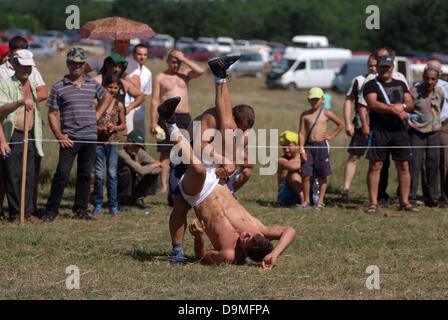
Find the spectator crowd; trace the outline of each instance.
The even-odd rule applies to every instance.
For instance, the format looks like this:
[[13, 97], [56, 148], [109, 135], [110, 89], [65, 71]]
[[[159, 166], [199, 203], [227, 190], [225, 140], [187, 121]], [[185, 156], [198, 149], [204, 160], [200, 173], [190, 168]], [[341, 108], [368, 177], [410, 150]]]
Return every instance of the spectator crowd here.
[[[140, 44], [134, 47], [132, 56], [127, 56], [130, 46], [129, 40], [116, 40], [114, 53], [88, 61], [82, 48], [75, 47], [68, 50], [66, 58], [67, 74], [54, 84], [48, 93], [25, 39], [18, 36], [10, 39], [6, 57], [0, 68], [0, 145], [2, 158], [0, 162], [0, 217], [4, 219], [3, 200], [7, 196], [10, 220], [19, 222], [20, 201], [24, 200], [26, 221], [52, 222], [57, 216], [75, 159], [77, 167], [73, 212], [75, 218], [89, 220], [103, 214], [104, 185], [107, 180], [107, 211], [117, 217], [131, 206], [148, 209], [145, 197], [153, 195], [159, 190], [166, 193], [173, 210], [170, 217], [170, 231], [173, 243], [173, 263], [183, 262], [182, 244], [187, 213], [193, 205], [182, 197], [179, 183], [187, 170], [185, 165], [170, 162], [172, 142], [169, 126], [192, 131], [188, 95], [189, 82], [203, 75], [205, 71], [199, 64], [185, 58], [181, 51], [172, 49], [166, 60], [167, 68], [152, 79], [152, 73], [145, 65], [149, 49]], [[374, 213], [390, 199], [386, 192], [391, 157], [397, 169], [399, 209], [418, 213], [417, 189], [421, 180], [425, 206], [448, 207], [448, 117], [448, 84], [441, 79], [441, 64], [431, 60], [425, 68], [422, 81], [410, 85], [401, 73], [394, 71], [395, 52], [388, 48], [383, 48], [368, 57], [366, 73], [354, 78], [343, 107], [344, 119], [339, 119], [328, 107], [330, 96], [318, 87], [308, 91], [309, 108], [300, 115], [298, 132], [286, 131], [281, 134], [279, 143], [284, 153], [278, 160], [278, 203], [287, 206], [296, 206], [298, 210], [324, 210], [328, 178], [332, 173], [329, 143], [344, 129], [350, 139], [341, 198], [350, 198], [350, 187], [360, 158], [365, 154], [370, 163], [366, 180], [369, 202], [366, 212]], [[40, 212], [36, 203], [41, 160], [44, 156], [42, 145], [42, 117], [38, 103], [45, 100], [48, 108], [48, 123], [60, 146], [58, 163], [45, 209]], [[201, 121], [202, 131], [227, 127], [222, 121], [220, 99], [227, 96], [226, 86], [221, 86], [227, 75], [215, 73], [217, 107], [206, 111], [194, 120]], [[231, 170], [223, 164], [224, 177], [233, 195], [249, 180], [253, 166], [246, 161]], [[232, 124], [245, 132], [255, 124], [255, 111], [250, 105], [239, 105], [232, 108]], [[159, 160], [155, 160], [145, 151], [145, 98], [151, 95], [149, 132], [157, 137]], [[157, 107], [177, 96], [173, 123], [159, 117]], [[21, 198], [21, 178], [25, 132], [29, 135], [25, 200]], [[337, 127], [328, 133], [329, 121]], [[200, 234], [200, 226], [194, 225], [194, 234]], [[89, 76], [90, 71], [96, 71], [97, 75]]]

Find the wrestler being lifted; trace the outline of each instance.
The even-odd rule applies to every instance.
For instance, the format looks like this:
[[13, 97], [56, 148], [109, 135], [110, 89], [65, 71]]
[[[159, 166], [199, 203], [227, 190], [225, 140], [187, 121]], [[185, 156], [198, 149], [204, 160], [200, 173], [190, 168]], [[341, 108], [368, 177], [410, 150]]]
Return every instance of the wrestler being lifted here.
[[[183, 161], [187, 168], [186, 172], [179, 181], [179, 187], [184, 198], [194, 210], [202, 226], [199, 225], [196, 219], [192, 222], [189, 228], [195, 239], [195, 257], [205, 264], [219, 264], [234, 263], [244, 260], [246, 256], [257, 262], [262, 262], [263, 269], [271, 269], [275, 264], [278, 257], [289, 245], [295, 237], [295, 230], [287, 226], [266, 226], [246, 211], [232, 195], [222, 176], [222, 170], [229, 173], [235, 165], [206, 164], [201, 162], [194, 153], [189, 143], [184, 137], [175, 123], [175, 110], [180, 101], [179, 96], [165, 100], [158, 108], [159, 117], [165, 121], [172, 141], [183, 154]], [[233, 118], [230, 97], [226, 82], [226, 71], [231, 64], [237, 60], [240, 56], [228, 56], [211, 60], [209, 64], [217, 82], [216, 99], [216, 105], [221, 132], [224, 128], [235, 129], [236, 125]], [[208, 251], [205, 246], [204, 232], [208, 235], [214, 249]], [[274, 248], [270, 240], [279, 240]], [[223, 157], [222, 163], [230, 162]], [[223, 145], [227, 146], [232, 144], [226, 144], [223, 140]], [[221, 154], [229, 154], [228, 151]]]

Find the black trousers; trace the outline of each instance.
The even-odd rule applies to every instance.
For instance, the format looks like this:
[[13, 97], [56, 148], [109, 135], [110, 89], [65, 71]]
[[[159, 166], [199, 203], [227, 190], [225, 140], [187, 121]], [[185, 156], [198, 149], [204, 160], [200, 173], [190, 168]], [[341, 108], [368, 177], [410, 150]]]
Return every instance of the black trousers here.
[[88, 200], [90, 188], [90, 176], [96, 157], [96, 144], [90, 143], [74, 143], [73, 148], [60, 148], [58, 165], [52, 183], [50, 197], [47, 202], [46, 211], [48, 214], [57, 215], [58, 211], [64, 192], [66, 186], [69, 179], [71, 170], [76, 156], [77, 156], [77, 171], [76, 184], [75, 199], [73, 207], [73, 211], [86, 210], [88, 206]]
[[[3, 165], [5, 185], [9, 208], [9, 214], [11, 219], [19, 218], [20, 212], [21, 180], [22, 176], [22, 169], [24, 144], [14, 144], [14, 142], [23, 142], [24, 136], [23, 132], [21, 132], [14, 130], [10, 141], [11, 155], [4, 160]], [[25, 199], [25, 217], [30, 217], [32, 212], [34, 211], [33, 201], [33, 197], [35, 185], [35, 165], [36, 149], [33, 141], [29, 141], [28, 144], [27, 169], [26, 174]], [[30, 130], [29, 134], [29, 138], [32, 138], [32, 133]]]
[[130, 166], [126, 165], [118, 167], [118, 187], [117, 194], [121, 205], [124, 202], [133, 202], [138, 198], [146, 196], [155, 194], [158, 186], [158, 180], [159, 174], [149, 174], [140, 179]]

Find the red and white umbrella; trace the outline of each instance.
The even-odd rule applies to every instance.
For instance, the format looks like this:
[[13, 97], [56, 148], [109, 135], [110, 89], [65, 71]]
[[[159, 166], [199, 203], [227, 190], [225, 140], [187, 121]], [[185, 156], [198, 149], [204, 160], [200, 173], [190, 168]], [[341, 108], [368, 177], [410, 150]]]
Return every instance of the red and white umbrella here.
[[83, 25], [78, 32], [80, 34], [85, 38], [96, 39], [110, 39], [115, 40], [138, 39], [145, 39], [154, 37], [156, 34], [151, 27], [144, 23], [142, 23], [122, 17], [109, 17], [90, 21]]

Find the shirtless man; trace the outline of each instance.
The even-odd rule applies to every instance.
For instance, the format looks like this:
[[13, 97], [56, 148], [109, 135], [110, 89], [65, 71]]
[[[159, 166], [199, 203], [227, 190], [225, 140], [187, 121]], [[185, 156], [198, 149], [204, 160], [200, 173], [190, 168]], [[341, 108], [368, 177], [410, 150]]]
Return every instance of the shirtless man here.
[[[344, 123], [332, 112], [323, 108], [324, 99], [324, 93], [322, 89], [315, 87], [309, 91], [308, 100], [311, 108], [301, 114], [300, 118], [299, 133], [299, 143], [300, 147], [299, 152], [301, 156], [304, 200], [298, 209], [304, 210], [310, 208], [310, 192], [311, 178], [314, 176], [318, 177], [320, 190], [318, 202], [315, 207], [316, 212], [325, 209], [324, 199], [327, 186], [327, 179], [332, 173], [330, 162], [329, 147], [328, 140], [334, 139], [340, 131], [344, 129]], [[335, 123], [337, 126], [330, 135], [327, 132], [327, 125], [329, 120]]]
[[[186, 167], [184, 164], [174, 165], [172, 162], [170, 165], [169, 192], [173, 202], [173, 209], [170, 216], [169, 225], [173, 248], [172, 253], [173, 257], [170, 263], [183, 263], [184, 259], [182, 244], [185, 231], [187, 224], [187, 216], [190, 206], [182, 197], [180, 189], [178, 185], [181, 178], [186, 172]], [[204, 133], [210, 129], [216, 129], [220, 130], [221, 135], [225, 136], [224, 130], [221, 130], [217, 108], [215, 107], [207, 110], [193, 121], [200, 121], [201, 126], [200, 137], [194, 137], [194, 140], [199, 139], [201, 152], [207, 147], [214, 143], [214, 136], [209, 136], [208, 139], [203, 139]], [[236, 124], [236, 128], [240, 129], [244, 132], [253, 126], [255, 119], [255, 114], [253, 108], [247, 105], [237, 105], [232, 109], [233, 123], [227, 124], [230, 126]], [[244, 154], [245, 163], [237, 165], [244, 168], [242, 172], [247, 173], [246, 167], [252, 167], [253, 165], [247, 163], [247, 154]], [[222, 91], [223, 89], [222, 85], [216, 84], [216, 98], [223, 95]], [[193, 139], [193, 122], [189, 127], [189, 136]], [[222, 151], [212, 150], [217, 154]], [[244, 144], [247, 145], [247, 138], [245, 138]], [[221, 102], [216, 101], [216, 105]], [[226, 177], [230, 176], [230, 171]], [[228, 92], [224, 95], [228, 96]]]
[[[191, 118], [189, 113], [188, 92], [188, 87], [189, 81], [202, 75], [204, 71], [199, 65], [190, 60], [186, 59], [183, 53], [178, 50], [171, 50], [166, 61], [168, 67], [165, 71], [156, 75], [153, 84], [151, 104], [151, 133], [155, 134], [158, 123], [162, 128], [166, 130], [162, 121], [157, 122], [157, 106], [163, 101], [174, 96], [179, 96], [181, 99], [179, 106], [176, 110], [176, 122], [179, 128], [183, 129], [187, 129], [191, 122]], [[171, 143], [168, 135], [166, 135], [166, 139], [157, 147], [157, 151], [160, 152], [160, 160], [163, 170], [161, 176], [161, 192], [168, 192], [167, 181], [169, 170], [169, 158], [171, 147], [166, 145]], [[180, 70], [181, 63], [185, 63], [189, 68]]]
[[[242, 260], [247, 256], [255, 261], [262, 261], [263, 268], [272, 269], [279, 255], [289, 246], [295, 235], [295, 231], [292, 227], [278, 226], [267, 227], [245, 210], [232, 195], [225, 183], [220, 177], [223, 171], [229, 174], [228, 170], [214, 164], [206, 165], [200, 162], [196, 157], [188, 141], [183, 137], [175, 123], [174, 111], [181, 98], [177, 97], [166, 100], [158, 109], [161, 118], [166, 121], [168, 132], [173, 139], [175, 144], [180, 146], [181, 151], [188, 156], [187, 170], [179, 183], [180, 190], [184, 198], [194, 210], [203, 227], [198, 226], [196, 219], [190, 226], [190, 232], [195, 236], [195, 250], [196, 256], [201, 262], [211, 264], [235, 263]], [[232, 116], [232, 109], [226, 83], [217, 84], [217, 111], [220, 130], [227, 128], [237, 128]], [[214, 250], [206, 250], [203, 234], [205, 231], [214, 247]], [[279, 240], [274, 249], [270, 243], [270, 240]]]

